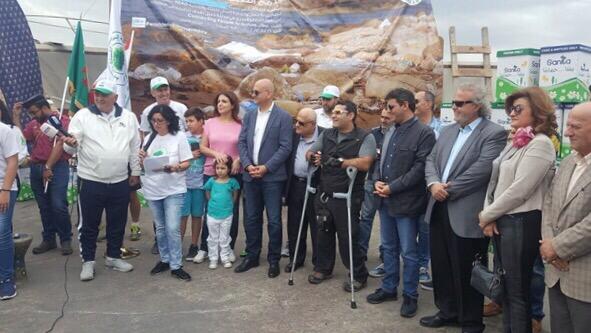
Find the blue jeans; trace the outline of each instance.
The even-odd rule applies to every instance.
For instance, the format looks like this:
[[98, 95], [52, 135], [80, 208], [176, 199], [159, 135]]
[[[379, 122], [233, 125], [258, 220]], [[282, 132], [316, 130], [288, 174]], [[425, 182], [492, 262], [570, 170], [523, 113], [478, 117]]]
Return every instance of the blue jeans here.
[[539, 254], [538, 254], [533, 267], [533, 272], [530, 287], [530, 291], [531, 311], [533, 319], [540, 321], [544, 318], [545, 315], [543, 309], [544, 303], [545, 285], [544, 278], [545, 276], [543, 263]]
[[430, 259], [430, 248], [429, 243], [430, 245], [429, 234], [429, 224], [425, 220], [425, 216], [424, 214], [419, 217], [418, 227], [419, 225], [418, 236], [418, 255], [419, 267], [428, 268]]
[[276, 182], [266, 182], [259, 180], [252, 180], [254, 181], [244, 182], [244, 187], [246, 219], [245, 218], [246, 247], [247, 257], [255, 261], [259, 261], [262, 245], [263, 219], [263, 210], [266, 208], [268, 223], [267, 228], [269, 238], [267, 259], [270, 264], [278, 264], [280, 257], [282, 242], [282, 227], [281, 216], [282, 196], [284, 185], [284, 181]]
[[181, 210], [184, 202], [185, 193], [171, 195], [159, 200], [149, 200], [148, 202], [153, 214], [156, 230], [156, 235], [161, 261], [165, 263], [169, 263], [171, 269], [175, 270], [182, 267], [182, 245], [180, 231]]
[[13, 236], [12, 219], [17, 195], [17, 191], [11, 191], [10, 194], [9, 204], [7, 210], [3, 212], [0, 212], [0, 281], [13, 278], [14, 272], [14, 245]]
[[57, 234], [62, 242], [71, 240], [72, 232], [67, 200], [67, 190], [69, 178], [69, 166], [67, 162], [61, 160], [54, 164], [52, 181], [49, 183], [47, 193], [45, 191], [43, 180], [43, 176], [44, 164], [31, 164], [30, 169], [30, 181], [32, 190], [36, 199], [40, 214], [43, 228], [42, 235], [44, 241], [54, 242]]
[[[365, 181], [364, 190], [364, 198], [361, 209], [360, 217], [358, 242], [365, 261], [367, 261], [367, 257], [373, 222], [378, 208], [378, 201], [379, 201], [373, 193], [375, 181], [369, 179]], [[383, 250], [380, 244], [379, 250], [380, 254], [380, 258], [383, 258]]]
[[414, 299], [418, 299], [418, 291], [417, 293], [419, 271], [417, 245], [418, 222], [418, 218], [401, 215], [393, 216], [389, 215], [387, 208], [384, 206], [379, 209], [381, 225], [381, 239], [384, 256], [384, 263], [385, 275], [383, 279], [381, 288], [388, 293], [396, 293], [400, 278], [400, 256], [402, 256], [403, 262], [403, 294]]

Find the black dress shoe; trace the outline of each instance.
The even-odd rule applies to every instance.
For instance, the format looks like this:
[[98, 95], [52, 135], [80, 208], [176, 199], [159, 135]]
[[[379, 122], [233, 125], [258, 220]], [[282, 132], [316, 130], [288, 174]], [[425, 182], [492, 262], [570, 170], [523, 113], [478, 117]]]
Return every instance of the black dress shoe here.
[[57, 244], [55, 240], [51, 241], [49, 241], [43, 240], [38, 246], [33, 248], [32, 253], [35, 254], [41, 254], [57, 248]]
[[379, 304], [386, 301], [396, 301], [397, 299], [397, 294], [396, 292], [392, 293], [388, 293], [383, 290], [383, 289], [379, 288], [373, 293], [368, 295], [367, 298], [368, 303], [373, 304]]
[[457, 323], [457, 319], [448, 319], [441, 317], [439, 313], [432, 316], [427, 316], [420, 319], [420, 325], [425, 327], [436, 328], [447, 326]]
[[270, 278], [274, 278], [280, 275], [280, 269], [279, 264], [270, 264], [269, 266], [268, 273], [268, 277]]
[[176, 278], [181, 280], [187, 282], [191, 280], [191, 276], [185, 271], [181, 268], [175, 270], [171, 270], [171, 275]]
[[257, 267], [259, 266], [259, 262], [252, 259], [246, 258], [233, 270], [237, 273], [240, 273], [245, 272], [251, 269], [252, 268]]
[[159, 261], [150, 272], [151, 275], [153, 275], [166, 271], [170, 269], [169, 263], [166, 263]]
[[[292, 265], [291, 261], [290, 264], [289, 262], [285, 267], [284, 272], [287, 273], [291, 273]], [[296, 271], [304, 265], [302, 264], [296, 264], [294, 271]]]

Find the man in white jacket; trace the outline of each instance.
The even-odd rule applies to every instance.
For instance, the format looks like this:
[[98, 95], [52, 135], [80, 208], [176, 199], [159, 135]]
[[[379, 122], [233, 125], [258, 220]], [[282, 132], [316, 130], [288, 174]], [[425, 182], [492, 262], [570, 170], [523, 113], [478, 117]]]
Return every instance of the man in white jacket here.
[[[95, 104], [77, 112], [70, 122], [69, 131], [70, 136], [63, 139], [67, 146], [76, 148], [78, 156], [79, 202], [80, 216], [79, 231], [80, 251], [84, 262], [80, 276], [81, 281], [88, 281], [94, 278], [96, 243], [103, 210], [106, 210], [107, 226], [106, 225], [107, 245], [106, 267], [128, 273], [134, 267], [121, 259], [121, 250], [127, 219], [127, 209], [129, 202], [129, 187], [138, 184], [140, 175], [139, 152], [140, 142], [137, 118], [133, 113], [116, 105], [115, 83], [103, 80], [96, 83], [94, 90]], [[128, 163], [131, 169], [131, 176], [128, 176]]]

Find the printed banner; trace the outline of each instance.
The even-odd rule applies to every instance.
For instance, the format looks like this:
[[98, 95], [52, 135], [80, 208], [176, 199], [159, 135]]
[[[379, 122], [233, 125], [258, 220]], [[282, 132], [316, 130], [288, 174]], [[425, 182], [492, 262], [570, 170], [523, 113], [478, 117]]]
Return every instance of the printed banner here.
[[412, 0], [360, 0], [354, 1], [336, 0], [128, 0], [123, 2], [121, 16], [123, 33], [127, 41], [133, 28], [135, 36], [129, 70], [130, 88], [134, 111], [139, 112], [153, 101], [149, 89], [149, 80], [156, 75], [165, 76], [170, 82], [173, 93], [172, 98], [189, 106], [209, 107], [217, 93], [228, 90], [236, 91], [241, 100], [248, 99], [254, 81], [263, 77], [272, 79], [275, 84], [279, 104], [293, 114], [302, 106], [319, 107], [319, 97], [325, 85], [335, 85], [340, 88], [342, 97], [350, 99], [360, 106], [360, 126], [367, 127], [376, 125], [386, 92], [398, 87], [414, 90], [429, 90], [439, 95], [442, 87], [442, 73], [443, 39], [438, 35], [430, 1]]

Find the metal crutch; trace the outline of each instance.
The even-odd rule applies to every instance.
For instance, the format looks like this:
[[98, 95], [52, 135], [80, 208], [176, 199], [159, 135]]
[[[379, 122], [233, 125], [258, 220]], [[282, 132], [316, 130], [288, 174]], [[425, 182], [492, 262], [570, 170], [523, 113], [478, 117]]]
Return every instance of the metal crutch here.
[[354, 280], [353, 253], [352, 246], [352, 236], [351, 227], [352, 223], [351, 220], [352, 198], [352, 191], [356, 175], [358, 171], [356, 167], [349, 166], [346, 170], [347, 174], [349, 178], [349, 185], [347, 193], [333, 193], [333, 198], [342, 199], [346, 199], [347, 206], [348, 220], [348, 230], [349, 250], [350, 274], [351, 296], [351, 308], [353, 309], [357, 308], [355, 299]]
[[297, 256], [300, 242], [301, 234], [303, 227], [303, 223], [305, 218], [308, 199], [310, 193], [315, 194], [317, 189], [311, 186], [311, 180], [318, 167], [313, 165], [309, 167], [307, 176], [306, 189], [302, 211], [297, 238], [291, 270], [289, 278], [288, 285], [293, 285], [293, 273], [294, 273], [297, 260]]

